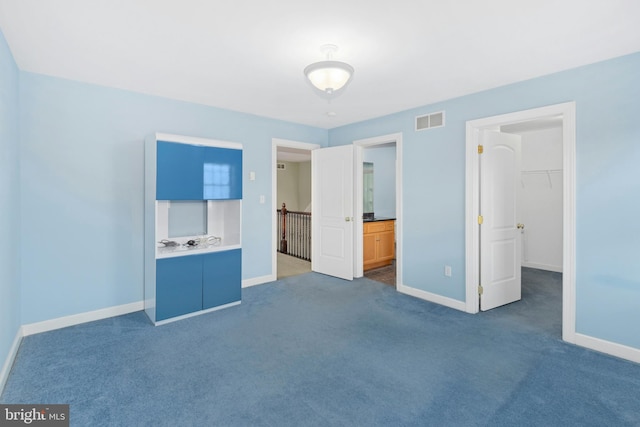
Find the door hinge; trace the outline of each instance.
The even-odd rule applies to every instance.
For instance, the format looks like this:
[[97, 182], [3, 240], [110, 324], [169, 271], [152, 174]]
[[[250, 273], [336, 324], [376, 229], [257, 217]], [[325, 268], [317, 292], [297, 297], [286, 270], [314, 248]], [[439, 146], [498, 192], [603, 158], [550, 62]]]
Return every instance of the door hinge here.
[[478, 224], [481, 224], [479, 225], [483, 224], [483, 217], [484, 216], [480, 215], [478, 217]]
[[477, 146], [478, 154], [482, 154], [483, 152], [483, 145], [479, 145]]
[[483, 295], [483, 287], [480, 285], [478, 285], [478, 295]]

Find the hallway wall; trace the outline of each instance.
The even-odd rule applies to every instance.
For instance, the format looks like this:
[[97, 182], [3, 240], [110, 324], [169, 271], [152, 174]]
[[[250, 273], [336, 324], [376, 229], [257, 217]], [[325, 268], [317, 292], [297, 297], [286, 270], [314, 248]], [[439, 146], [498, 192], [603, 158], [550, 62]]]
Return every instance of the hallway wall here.
[[299, 162], [277, 161], [285, 165], [285, 170], [281, 169], [277, 170], [277, 201], [276, 205], [279, 210], [282, 206], [284, 201], [288, 210], [293, 211], [300, 211], [304, 212], [310, 205], [311, 201], [311, 162]]

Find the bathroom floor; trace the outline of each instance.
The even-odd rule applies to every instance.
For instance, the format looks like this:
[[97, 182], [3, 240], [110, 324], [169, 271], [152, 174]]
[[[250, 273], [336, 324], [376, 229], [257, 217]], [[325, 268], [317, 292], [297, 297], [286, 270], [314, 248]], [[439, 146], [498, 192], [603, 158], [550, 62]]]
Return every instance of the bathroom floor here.
[[395, 286], [396, 276], [396, 269], [395, 260], [391, 265], [374, 269], [368, 270], [364, 272], [364, 276], [372, 280], [384, 283], [391, 286]]

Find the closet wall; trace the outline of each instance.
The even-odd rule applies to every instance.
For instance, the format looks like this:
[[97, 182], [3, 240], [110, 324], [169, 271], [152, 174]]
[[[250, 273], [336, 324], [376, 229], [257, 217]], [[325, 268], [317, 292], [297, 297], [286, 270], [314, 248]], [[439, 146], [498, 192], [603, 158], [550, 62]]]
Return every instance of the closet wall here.
[[562, 217], [563, 187], [562, 165], [563, 161], [562, 152], [562, 134], [561, 121], [556, 125], [542, 129], [514, 132], [509, 132], [519, 134], [522, 138], [522, 167], [520, 179], [521, 192], [518, 204], [520, 222], [525, 225], [522, 237], [522, 266], [560, 272], [562, 271], [563, 229]]

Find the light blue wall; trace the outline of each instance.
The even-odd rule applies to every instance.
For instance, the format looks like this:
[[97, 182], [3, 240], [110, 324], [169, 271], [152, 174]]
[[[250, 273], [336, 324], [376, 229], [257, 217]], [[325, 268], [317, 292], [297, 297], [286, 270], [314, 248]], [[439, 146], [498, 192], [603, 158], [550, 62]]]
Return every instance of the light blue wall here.
[[[256, 171], [256, 181], [245, 180], [243, 210], [243, 279], [270, 275], [271, 233], [271, 175], [269, 162], [272, 137], [329, 145], [347, 144], [355, 140], [403, 131], [404, 285], [464, 301], [464, 129], [468, 120], [569, 101], [577, 103], [577, 332], [640, 349], [640, 309], [640, 224], [636, 219], [640, 206], [640, 128], [637, 117], [640, 107], [640, 53], [327, 131], [219, 109], [69, 81], [18, 71], [2, 36], [0, 40], [0, 179], [0, 230], [6, 238], [0, 248], [0, 357], [5, 356], [20, 325], [142, 300], [143, 136], [156, 131], [235, 141], [245, 144], [244, 171]], [[446, 127], [415, 133], [414, 116], [446, 109]], [[453, 277], [447, 280], [442, 274], [444, 264], [453, 266]], [[265, 195], [268, 203], [258, 204], [259, 196]]]
[[376, 217], [384, 217], [391, 218], [395, 217], [396, 199], [395, 183], [396, 173], [395, 161], [396, 155], [396, 148], [384, 146], [380, 147], [375, 146], [363, 149], [363, 157], [364, 161], [374, 163], [374, 213]]
[[0, 371], [3, 366], [21, 324], [20, 299], [20, 251], [21, 241], [19, 231], [20, 220], [19, 159], [18, 110], [19, 101], [18, 92], [19, 73], [3, 34], [0, 31], [0, 237]]
[[[22, 193], [22, 224], [20, 238], [25, 243], [22, 247], [22, 322], [26, 324], [128, 303], [141, 301], [143, 297], [143, 138], [154, 131], [240, 142], [244, 145], [244, 190], [242, 238], [244, 279], [271, 275], [271, 164], [271, 141], [273, 137], [327, 145], [327, 131], [300, 125], [188, 103], [23, 72], [20, 76], [20, 142]], [[255, 171], [256, 181], [247, 180], [249, 171]], [[266, 196], [266, 204], [259, 204], [260, 195]]]
[[[465, 123], [469, 120], [575, 100], [577, 111], [577, 257], [576, 262], [577, 332], [640, 349], [640, 261], [640, 222], [636, 219], [640, 208], [640, 73], [640, 53], [631, 55], [419, 108], [368, 121], [334, 129], [329, 132], [329, 145], [341, 145], [360, 139], [399, 132], [403, 132], [403, 201], [404, 224], [403, 247], [405, 285], [459, 300], [465, 301], [464, 264], [465, 154]], [[441, 110], [446, 110], [446, 127], [414, 132], [414, 116]], [[453, 279], [446, 279], [442, 273], [445, 263], [453, 268]]]

